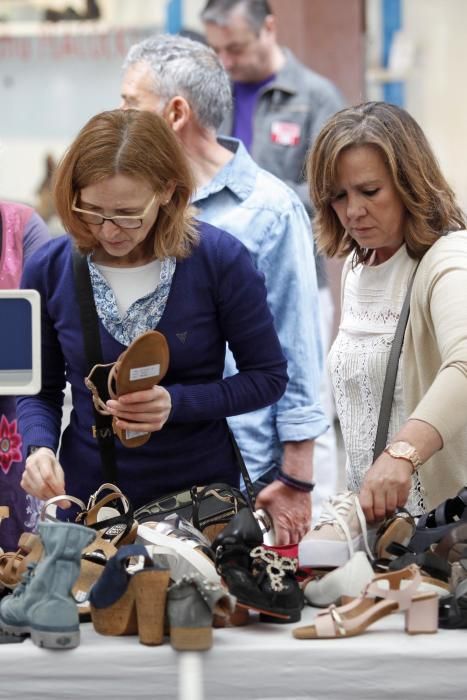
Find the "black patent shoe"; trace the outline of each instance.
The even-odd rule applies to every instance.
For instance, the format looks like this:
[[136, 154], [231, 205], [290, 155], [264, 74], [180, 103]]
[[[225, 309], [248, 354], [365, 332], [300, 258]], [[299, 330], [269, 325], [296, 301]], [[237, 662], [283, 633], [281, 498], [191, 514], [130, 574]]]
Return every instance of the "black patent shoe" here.
[[258, 522], [250, 508], [243, 508], [235, 515], [231, 519], [222, 531], [217, 536], [211, 545], [215, 553], [220, 546], [224, 548], [238, 545], [242, 545], [250, 549], [263, 544], [263, 533]]
[[257, 546], [250, 550], [240, 544], [232, 547], [219, 547], [220, 552], [217, 561], [218, 570], [221, 575], [231, 594], [237, 598], [237, 606], [260, 612], [260, 620], [264, 622], [295, 622], [300, 620], [304, 602], [303, 594], [295, 577], [295, 573], [297, 569], [297, 560], [287, 557], [283, 557], [273, 550], [261, 546]]

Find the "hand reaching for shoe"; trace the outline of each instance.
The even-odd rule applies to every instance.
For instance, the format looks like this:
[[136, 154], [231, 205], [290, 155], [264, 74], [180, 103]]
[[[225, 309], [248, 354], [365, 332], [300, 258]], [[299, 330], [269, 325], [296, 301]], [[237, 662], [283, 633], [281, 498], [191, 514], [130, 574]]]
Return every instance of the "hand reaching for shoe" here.
[[367, 522], [371, 523], [383, 520], [394, 513], [396, 508], [405, 506], [412, 483], [412, 477], [413, 469], [410, 461], [394, 458], [384, 451], [369, 469], [364, 478], [359, 495], [359, 500]]
[[[24, 470], [21, 481], [21, 487], [29, 494], [41, 500], [47, 500], [55, 496], [65, 495], [65, 483], [64, 472], [53, 451], [49, 448], [45, 447], [41, 447], [30, 455], [26, 460]], [[63, 508], [68, 508], [70, 504], [66, 499], [58, 505]]]
[[311, 521], [311, 499], [310, 494], [293, 489], [278, 481], [274, 481], [259, 492], [256, 499], [256, 508], [265, 510], [273, 520], [275, 535], [275, 544], [279, 546], [298, 543], [309, 530]]
[[[370, 468], [366, 474], [361, 487], [359, 498], [366, 519], [369, 523], [381, 520], [393, 514], [396, 508], [405, 506], [412, 485], [413, 469], [412, 463], [406, 459], [393, 457], [386, 452], [382, 452]], [[414, 446], [421, 460], [423, 470], [423, 465], [432, 455], [443, 447], [443, 442], [441, 436], [435, 428], [424, 421], [410, 418], [392, 438], [392, 442], [404, 441]]]
[[118, 399], [111, 399], [106, 402], [107, 409], [116, 419], [116, 426], [124, 430], [143, 432], [152, 432], [161, 430], [168, 419], [172, 407], [170, 393], [164, 388], [155, 384], [151, 389], [125, 394]]

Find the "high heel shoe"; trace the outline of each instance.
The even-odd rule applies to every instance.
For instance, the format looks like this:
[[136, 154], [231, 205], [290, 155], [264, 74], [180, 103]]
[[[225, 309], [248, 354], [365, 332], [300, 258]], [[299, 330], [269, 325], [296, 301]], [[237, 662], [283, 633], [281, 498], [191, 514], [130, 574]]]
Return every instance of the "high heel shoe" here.
[[209, 649], [212, 645], [213, 614], [227, 618], [232, 611], [234, 599], [229, 595], [226, 589], [219, 585], [206, 580], [196, 574], [183, 577], [169, 588], [168, 597], [167, 612], [170, 629], [170, 641], [173, 648], [180, 651], [191, 650], [201, 651]]
[[405, 611], [405, 631], [410, 634], [435, 633], [438, 627], [438, 596], [432, 593], [416, 593], [421, 581], [420, 569], [415, 565], [411, 565], [403, 570], [381, 574], [374, 577], [360, 597], [345, 605], [338, 607], [331, 605], [328, 609], [317, 615], [313, 625], [295, 629], [292, 634], [298, 639], [338, 638], [360, 635], [374, 622], [394, 612]]
[[[101, 576], [91, 589], [90, 594], [91, 619], [97, 632], [103, 635], [117, 636], [139, 634], [140, 643], [148, 645], [158, 645], [162, 643], [164, 632], [164, 616], [166, 599], [170, 576], [169, 569], [152, 560], [144, 546], [136, 544], [122, 546], [118, 551], [107, 563]], [[129, 567], [131, 560], [142, 556], [144, 567], [130, 572]]]

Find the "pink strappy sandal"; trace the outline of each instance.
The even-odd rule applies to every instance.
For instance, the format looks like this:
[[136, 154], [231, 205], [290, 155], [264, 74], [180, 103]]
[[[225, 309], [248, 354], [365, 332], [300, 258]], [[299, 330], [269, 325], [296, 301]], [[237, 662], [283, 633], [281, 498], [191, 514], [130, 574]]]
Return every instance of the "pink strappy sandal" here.
[[401, 570], [378, 575], [369, 583], [362, 595], [346, 605], [340, 606], [331, 605], [328, 609], [317, 615], [312, 625], [295, 629], [292, 635], [298, 639], [334, 639], [355, 636], [365, 632], [368, 627], [378, 620], [394, 612], [405, 611], [405, 630], [408, 634], [435, 633], [438, 628], [438, 596], [433, 593], [421, 593], [417, 592], [422, 579], [418, 566], [411, 565]]

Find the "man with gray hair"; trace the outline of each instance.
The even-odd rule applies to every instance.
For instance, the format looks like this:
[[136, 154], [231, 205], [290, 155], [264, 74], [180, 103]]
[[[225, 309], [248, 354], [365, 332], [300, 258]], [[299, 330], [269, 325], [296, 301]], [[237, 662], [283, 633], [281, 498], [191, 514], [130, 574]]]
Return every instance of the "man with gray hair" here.
[[[230, 418], [229, 423], [238, 442], [258, 494], [257, 504], [269, 512], [273, 519], [278, 544], [298, 542], [308, 530], [311, 516], [311, 500], [314, 439], [328, 428], [318, 399], [321, 364], [317, 289], [311, 230], [307, 213], [294, 192], [272, 175], [257, 166], [237, 139], [216, 138], [216, 130], [230, 107], [231, 97], [229, 78], [213, 51], [203, 44], [178, 36], [160, 35], [132, 46], [125, 61], [122, 88], [122, 108], [150, 109], [162, 115], [181, 141], [192, 167], [197, 186], [192, 202], [200, 211], [201, 219], [228, 231], [248, 247], [257, 266], [265, 276], [269, 303], [288, 364], [289, 383], [283, 398], [274, 406], [252, 413]], [[232, 354], [227, 351], [225, 375], [235, 375], [236, 369]]]

